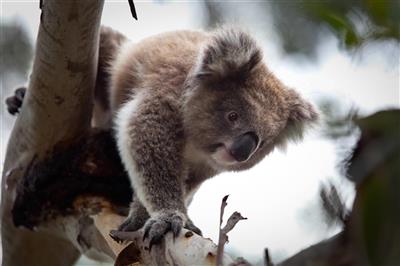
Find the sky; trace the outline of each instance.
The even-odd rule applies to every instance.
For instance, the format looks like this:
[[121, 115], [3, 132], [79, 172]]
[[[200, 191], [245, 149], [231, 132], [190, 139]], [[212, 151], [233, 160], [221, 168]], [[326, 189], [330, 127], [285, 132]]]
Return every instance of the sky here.
[[[339, 228], [329, 228], [324, 224], [318, 205], [318, 194], [321, 183], [333, 182], [343, 189], [343, 196], [349, 206], [353, 200], [354, 192], [351, 184], [341, 177], [336, 166], [341, 159], [337, 143], [324, 138], [318, 127], [307, 134], [303, 142], [290, 145], [286, 151], [275, 151], [255, 167], [247, 171], [236, 173], [224, 173], [206, 182], [197, 193], [189, 210], [189, 215], [205, 236], [217, 241], [220, 202], [223, 196], [229, 194], [228, 206], [225, 212], [227, 216], [234, 211], [239, 211], [249, 220], [241, 221], [231, 233], [228, 249], [254, 261], [262, 258], [264, 248], [269, 248], [273, 260], [281, 260], [338, 232]], [[362, 49], [358, 54], [352, 55], [339, 49], [337, 40], [328, 37], [320, 47], [318, 61], [295, 60], [281, 51], [269, 18], [266, 14], [261, 12], [255, 1], [245, 6], [239, 1], [233, 9], [227, 10], [235, 23], [249, 29], [258, 40], [264, 49], [264, 60], [272, 71], [286, 84], [297, 89], [303, 96], [315, 102], [326, 97], [334, 99], [344, 108], [356, 107], [363, 116], [388, 107], [400, 107], [399, 88], [399, 50], [391, 46], [371, 45]], [[135, 21], [131, 16], [127, 1], [106, 1], [102, 17], [102, 23], [121, 31], [134, 41], [165, 31], [181, 29], [200, 29], [203, 24], [204, 15], [202, 2], [197, 1], [176, 1], [172, 3], [164, 1], [134, 1], [139, 20]], [[9, 1], [1, 0], [1, 22], [17, 21], [27, 28], [33, 43], [37, 34], [40, 13], [38, 1]], [[1, 131], [1, 160], [4, 161], [4, 151], [9, 132]], [[351, 150], [351, 144], [346, 149]]]

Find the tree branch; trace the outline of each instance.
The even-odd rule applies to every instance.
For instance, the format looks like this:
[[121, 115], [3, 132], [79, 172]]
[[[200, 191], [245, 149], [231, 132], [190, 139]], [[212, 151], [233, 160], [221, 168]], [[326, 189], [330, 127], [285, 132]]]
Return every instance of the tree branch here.
[[[125, 266], [137, 263], [140, 265], [216, 265], [217, 246], [209, 239], [204, 238], [186, 229], [182, 229], [178, 237], [174, 239], [172, 233], [168, 233], [163, 243], [159, 246], [155, 246], [149, 251], [149, 245], [148, 240], [143, 241], [143, 231], [141, 230], [134, 233], [130, 232], [116, 232], [116, 234], [125, 234], [124, 238], [128, 237], [131, 242], [127, 243], [119, 244], [112, 239], [109, 235], [110, 230], [116, 228], [123, 221], [125, 217], [120, 216], [106, 209], [93, 217], [96, 226], [100, 231], [106, 240], [109, 246], [117, 257], [115, 264], [117, 266]], [[224, 261], [223, 265], [229, 265], [234, 262], [228, 255], [224, 254]]]
[[[244, 220], [248, 218], [242, 217], [242, 215], [238, 212], [234, 212], [228, 219], [225, 226], [222, 228], [223, 217], [225, 209], [229, 195], [225, 195], [227, 196], [224, 196], [221, 202], [220, 213], [220, 225], [218, 245], [216, 265], [225, 265], [226, 261], [225, 262], [224, 247], [225, 245], [228, 241], [228, 235], [227, 235], [235, 226], [240, 220]], [[240, 259], [240, 265], [247, 265], [245, 261], [245, 260]], [[232, 263], [236, 265], [233, 261]]]

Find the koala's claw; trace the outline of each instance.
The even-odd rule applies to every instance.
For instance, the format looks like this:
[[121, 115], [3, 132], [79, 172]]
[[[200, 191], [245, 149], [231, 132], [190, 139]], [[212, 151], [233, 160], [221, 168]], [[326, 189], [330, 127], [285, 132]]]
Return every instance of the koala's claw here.
[[20, 112], [20, 108], [22, 107], [23, 101], [25, 95], [26, 89], [25, 87], [19, 87], [21, 88], [18, 88], [14, 91], [14, 95], [7, 98], [6, 101], [7, 109], [10, 114], [15, 115], [15, 114]]
[[143, 239], [144, 240], [148, 237], [149, 233], [150, 230], [152, 225], [157, 221], [154, 220], [150, 220], [146, 225], [144, 230]]
[[202, 236], [202, 232], [198, 227], [194, 225], [192, 221], [189, 218], [188, 220], [184, 226], [184, 228], [194, 232], [195, 233], [201, 236]]
[[127, 232], [115, 230], [111, 230], [109, 233], [109, 236], [115, 241], [120, 244], [125, 242], [128, 241], [135, 241], [137, 237], [137, 234], [133, 232]]
[[116, 232], [118, 231], [116, 230], [111, 230], [109, 234], [109, 235], [113, 240], [119, 244], [122, 244], [124, 240], [119, 237]]
[[130, 232], [133, 232], [138, 230], [143, 227], [146, 221], [149, 217], [147, 213], [132, 212], [118, 228], [117, 230], [111, 230], [109, 234], [111, 238], [115, 241], [120, 244], [127, 240], [131, 240], [130, 237], [131, 236]]
[[175, 221], [171, 222], [171, 230], [173, 233], [174, 238], [176, 238], [180, 234], [182, 227], [182, 220], [181, 218], [177, 216], [175, 219], [180, 219], [180, 221]]
[[136, 217], [129, 216], [118, 228], [118, 231], [128, 232], [140, 230], [138, 229], [142, 228], [146, 221], [145, 219], [139, 219]]
[[144, 240], [148, 238], [150, 239], [149, 244], [149, 250], [151, 250], [152, 246], [160, 243], [166, 234], [170, 231], [173, 233], [174, 238], [178, 236], [184, 224], [182, 215], [174, 212], [175, 213], [164, 213], [157, 216], [148, 220], [145, 225], [143, 239]]

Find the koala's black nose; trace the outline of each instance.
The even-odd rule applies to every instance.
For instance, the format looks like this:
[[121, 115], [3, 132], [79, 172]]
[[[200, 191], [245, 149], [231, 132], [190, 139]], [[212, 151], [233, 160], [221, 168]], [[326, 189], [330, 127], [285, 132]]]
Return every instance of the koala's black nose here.
[[237, 138], [236, 139], [230, 149], [231, 154], [237, 161], [242, 162], [248, 159], [253, 152], [256, 148], [257, 147], [258, 139], [257, 135], [253, 132], [249, 132], [242, 135]]

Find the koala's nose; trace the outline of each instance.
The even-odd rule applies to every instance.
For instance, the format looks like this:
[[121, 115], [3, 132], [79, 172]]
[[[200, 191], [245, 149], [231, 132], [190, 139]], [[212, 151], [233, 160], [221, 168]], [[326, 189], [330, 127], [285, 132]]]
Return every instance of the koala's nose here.
[[230, 152], [234, 159], [240, 162], [246, 161], [257, 147], [258, 140], [258, 136], [253, 132], [248, 132], [240, 136], [235, 140], [230, 149]]

